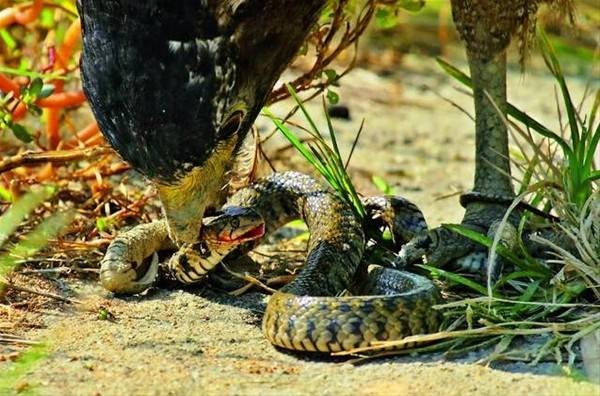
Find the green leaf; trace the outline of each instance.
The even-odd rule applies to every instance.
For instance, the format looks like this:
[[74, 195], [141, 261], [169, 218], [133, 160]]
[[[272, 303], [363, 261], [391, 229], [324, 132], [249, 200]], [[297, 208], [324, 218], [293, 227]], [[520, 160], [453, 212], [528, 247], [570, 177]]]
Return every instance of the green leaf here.
[[335, 92], [332, 90], [327, 90], [327, 92], [326, 96], [329, 103], [329, 104], [334, 105], [338, 103], [339, 101], [339, 95]]
[[48, 241], [58, 236], [74, 218], [75, 211], [65, 211], [56, 213], [46, 219], [32, 231], [24, 236], [22, 241], [13, 247], [5, 254], [0, 257], [0, 276], [4, 276], [8, 273], [12, 272], [19, 264], [18, 259], [24, 259], [32, 256], [48, 244]]
[[44, 84], [38, 96], [38, 98], [46, 98], [51, 95], [54, 91], [55, 87], [53, 84]]
[[59, 79], [60, 80], [69, 80], [75, 78], [70, 75], [64, 75], [57, 72], [51, 73], [42, 73], [24, 69], [7, 67], [7, 66], [0, 65], [0, 72], [10, 74], [28, 77], [33, 78], [39, 77], [40, 78], [45, 78], [49, 80]]
[[52, 196], [54, 190], [51, 188], [46, 188], [28, 193], [12, 204], [0, 218], [0, 246], [6, 241], [11, 234], [15, 231], [25, 218], [31, 212], [44, 201]]
[[109, 225], [106, 217], [98, 217], [96, 220], [96, 227], [98, 231], [103, 232], [107, 230]]
[[323, 70], [323, 72], [325, 75], [327, 79], [328, 83], [334, 83], [338, 78], [337, 72], [333, 69], [327, 69]]
[[391, 29], [397, 25], [398, 19], [394, 12], [390, 8], [386, 7], [385, 8], [381, 8], [376, 11], [375, 16], [375, 20], [378, 27], [382, 29]]
[[425, 0], [398, 0], [397, 5], [401, 8], [408, 11], [413, 12], [417, 12], [421, 10], [425, 5]]
[[16, 138], [25, 143], [30, 143], [33, 139], [33, 138], [29, 133], [26, 128], [19, 124], [15, 123], [11, 123], [10, 128]]
[[584, 183], [590, 183], [597, 180], [600, 180], [600, 170], [595, 170], [597, 171], [593, 171], [585, 180], [584, 178]]
[[9, 49], [13, 50], [17, 47], [17, 43], [16, 41], [10, 33], [5, 29], [0, 29], [0, 37]]
[[[22, 354], [12, 363], [7, 363], [0, 372], [0, 393], [6, 395], [20, 394], [21, 392], [15, 388], [15, 386], [21, 378], [31, 371], [45, 359], [49, 356], [49, 349], [47, 345], [43, 344], [39, 344], [30, 348]], [[24, 394], [35, 394], [36, 389], [26, 388]]]
[[48, 29], [52, 29], [55, 23], [54, 20], [54, 11], [56, 10], [49, 8], [44, 8], [40, 13], [40, 25], [45, 28]]
[[452, 77], [458, 81], [471, 88], [472, 88], [472, 80], [468, 75], [449, 63], [442, 59], [438, 57], [436, 60], [438, 64], [448, 75]]
[[7, 189], [1, 186], [0, 187], [0, 200], [4, 201], [5, 202], [11, 202], [13, 201], [13, 197], [10, 191]]
[[30, 105], [29, 105], [27, 110], [32, 114], [36, 116], [41, 116], [43, 113], [42, 109], [38, 106], [32, 104]]
[[32, 79], [29, 85], [29, 93], [35, 97], [39, 97], [40, 94], [44, 85], [42, 79], [39, 77], [34, 77], [36, 78]]
[[382, 177], [375, 175], [372, 176], [372, 181], [373, 183], [380, 192], [386, 195], [392, 194], [393, 189], [392, 188]]

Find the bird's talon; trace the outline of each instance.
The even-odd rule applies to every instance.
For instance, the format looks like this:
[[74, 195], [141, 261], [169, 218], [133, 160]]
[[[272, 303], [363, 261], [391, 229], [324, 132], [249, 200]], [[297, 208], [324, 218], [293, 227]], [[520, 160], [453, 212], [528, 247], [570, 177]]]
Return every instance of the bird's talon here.
[[[404, 268], [425, 261], [431, 265], [448, 268], [478, 275], [483, 279], [489, 278], [493, 281], [499, 278], [504, 263], [502, 257], [497, 257], [492, 269], [488, 269], [488, 252], [481, 246], [470, 240], [443, 227], [439, 227], [421, 234], [403, 246], [394, 263], [398, 268]], [[518, 233], [515, 227], [510, 223], [503, 224], [499, 221], [493, 221], [489, 227], [487, 235], [491, 240], [496, 236], [497, 232], [501, 232], [499, 243], [506, 248], [513, 250], [517, 247]]]
[[[139, 225], [118, 236], [109, 246], [101, 263], [100, 274], [100, 280], [104, 288], [114, 293], [123, 294], [133, 294], [142, 292], [153, 285], [157, 277], [159, 262], [157, 251], [162, 249], [171, 248], [172, 244], [168, 237], [168, 232], [164, 221]], [[145, 263], [149, 257], [150, 259], [147, 269], [143, 271], [146, 267]]]

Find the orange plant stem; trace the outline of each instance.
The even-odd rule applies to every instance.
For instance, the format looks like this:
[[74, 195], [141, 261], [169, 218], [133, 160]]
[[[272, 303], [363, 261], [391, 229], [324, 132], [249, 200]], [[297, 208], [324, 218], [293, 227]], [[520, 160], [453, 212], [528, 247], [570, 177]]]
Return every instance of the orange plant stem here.
[[37, 105], [44, 108], [60, 108], [80, 105], [86, 101], [86, 98], [83, 91], [75, 91], [73, 92], [61, 92], [55, 93], [46, 98], [40, 99], [36, 101]]
[[[50, 107], [45, 110], [46, 114], [47, 127], [46, 132], [48, 149], [51, 150], [56, 149], [60, 142], [59, 124], [60, 116], [60, 107]], [[57, 95], [61, 93], [63, 88], [64, 83], [61, 81], [55, 81], [55, 94], [52, 95]]]
[[15, 7], [10, 7], [4, 9], [0, 11], [0, 28], [4, 28], [5, 27], [13, 24], [17, 21], [15, 17], [17, 13], [17, 11]]
[[47, 132], [46, 130], [47, 142], [48, 142], [47, 147], [48, 150], [54, 150], [58, 145], [60, 141], [59, 126], [60, 113], [58, 108], [50, 108], [45, 111], [46, 112]]
[[99, 130], [97, 122], [94, 121], [88, 125], [79, 132], [77, 134], [77, 138], [83, 141], [85, 141], [91, 138], [97, 134], [98, 134]]
[[[15, 98], [18, 98], [20, 91], [20, 86], [15, 82], [11, 79], [3, 74], [0, 73], [0, 91], [6, 93], [12, 92], [15, 96]], [[21, 118], [25, 115], [26, 111], [26, 106], [22, 103], [18, 103], [16, 107], [13, 111], [13, 119], [17, 120]]]
[[104, 136], [99, 133], [97, 133], [97, 134], [88, 139], [84, 141], [84, 146], [87, 147], [94, 147], [99, 145], [105, 143]]
[[5, 93], [12, 92], [16, 95], [19, 95], [20, 92], [20, 88], [18, 84], [8, 77], [0, 73], [0, 91], [5, 92]]
[[12, 114], [13, 114], [13, 120], [17, 121], [18, 120], [24, 117], [26, 113], [26, 106], [21, 102], [19, 102]]
[[80, 41], [81, 37], [81, 23], [79, 18], [72, 23], [66, 31], [63, 42], [59, 48], [57, 52], [57, 62], [60, 67], [66, 68], [73, 53], [76, 44]]
[[85, 143], [99, 134], [98, 124], [94, 121], [76, 133], [76, 137], [72, 138], [64, 144], [64, 148], [69, 149], [77, 147], [78, 143], [83, 141], [85, 145]]
[[34, 0], [33, 5], [22, 11], [18, 11], [15, 16], [15, 21], [20, 24], [26, 24], [31, 22], [38, 18], [43, 6], [43, 0]]

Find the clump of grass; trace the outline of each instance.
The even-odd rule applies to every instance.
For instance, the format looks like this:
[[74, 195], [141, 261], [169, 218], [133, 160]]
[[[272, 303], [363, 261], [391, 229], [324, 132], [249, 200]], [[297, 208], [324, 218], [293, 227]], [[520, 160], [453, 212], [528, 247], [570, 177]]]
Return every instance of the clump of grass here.
[[[556, 236], [561, 232], [575, 245], [575, 251], [566, 248], [550, 238], [534, 235], [532, 239], [554, 251], [556, 259], [542, 261], [531, 256], [522, 242], [516, 251], [509, 250], [486, 236], [460, 226], [450, 225], [446, 227], [487, 247], [515, 267], [515, 271], [505, 275], [494, 285], [484, 285], [460, 274], [428, 266], [421, 266], [450, 286], [457, 285], [462, 288], [461, 294], [453, 296], [447, 304], [440, 305], [447, 320], [440, 333], [403, 340], [401, 344], [413, 341], [442, 341], [445, 352], [450, 355], [495, 345], [494, 351], [483, 360], [512, 359], [527, 361], [534, 364], [550, 356], [558, 363], [567, 362], [570, 367], [575, 361], [574, 345], [584, 336], [600, 329], [600, 308], [598, 304], [600, 280], [599, 242], [600, 220], [600, 197], [597, 189], [600, 172], [593, 160], [600, 142], [600, 125], [597, 114], [600, 103], [600, 91], [596, 91], [590, 112], [582, 118], [580, 109], [575, 106], [556, 54], [546, 36], [542, 31], [538, 39], [544, 60], [560, 91], [560, 106], [566, 114], [566, 124], [554, 131], [515, 106], [509, 103], [506, 110], [510, 119], [505, 121], [516, 138], [520, 151], [515, 164], [522, 174], [519, 184], [519, 199], [528, 198], [527, 203], [560, 218], [560, 223], [553, 224], [527, 213], [522, 220], [519, 231], [552, 227]], [[545, 335], [544, 342], [536, 346], [515, 347], [514, 338], [522, 335]], [[439, 60], [440, 65], [450, 75], [471, 88], [471, 80], [467, 75], [446, 62]], [[396, 343], [383, 343], [378, 348], [392, 346]]]
[[[600, 219], [597, 208], [600, 204], [600, 193], [598, 189], [600, 178], [600, 170], [594, 158], [600, 147], [600, 121], [597, 116], [600, 104], [600, 90], [597, 86], [591, 96], [593, 100], [589, 112], [583, 116], [581, 108], [586, 98], [583, 98], [579, 107], [575, 106], [559, 61], [553, 48], [545, 34], [541, 30], [538, 39], [542, 55], [548, 69], [555, 79], [559, 88], [557, 96], [557, 107], [560, 131], [553, 131], [537, 122], [532, 122], [528, 116], [515, 117], [516, 122], [511, 123], [513, 134], [522, 141], [519, 161], [515, 161], [525, 176], [520, 190], [528, 189], [535, 192], [531, 201], [548, 211], [553, 210], [562, 220], [555, 226], [557, 233], [563, 233], [574, 247], [569, 249], [557, 242], [541, 236], [533, 236], [533, 240], [550, 248], [558, 257], [550, 263], [561, 269], [554, 281], [560, 283], [565, 280], [583, 281], [596, 298], [600, 300], [600, 265], [598, 245], [598, 229], [600, 225]], [[536, 139], [529, 130], [532, 129], [542, 135], [542, 139]], [[534, 152], [528, 158], [527, 148]], [[563, 113], [567, 115], [563, 123]]]
[[[62, 211], [54, 214], [45, 219], [34, 229], [28, 233], [20, 237], [20, 241], [7, 248], [4, 253], [0, 255], [0, 279], [3, 279], [15, 270], [20, 264], [25, 259], [32, 256], [41, 249], [46, 246], [49, 240], [58, 236], [71, 221], [74, 215], [73, 211]], [[10, 208], [0, 217], [0, 246], [5, 245], [26, 217], [43, 202], [50, 198], [56, 190], [52, 187], [45, 187], [29, 193], [22, 197], [12, 204]], [[0, 291], [2, 288], [2, 284], [0, 284]]]
[[591, 195], [579, 214], [578, 225], [568, 224], [559, 224], [558, 227], [568, 238], [574, 242], [575, 248], [575, 252], [570, 251], [561, 246], [557, 243], [543, 237], [534, 235], [532, 238], [536, 241], [547, 247], [556, 253], [556, 257], [552, 262], [557, 265], [562, 266], [562, 271], [556, 276], [561, 278], [568, 277], [572, 277], [583, 280], [587, 286], [595, 295], [596, 299], [600, 301], [600, 195]]
[[[547, 67], [559, 86], [563, 107], [567, 117], [567, 124], [561, 126], [559, 131], [554, 131], [512, 104], [508, 103], [507, 112], [510, 118], [507, 122], [512, 132], [520, 137], [526, 146], [519, 145], [521, 161], [517, 161], [516, 165], [523, 170], [524, 178], [518, 182], [521, 184], [519, 193], [524, 193], [536, 180], [542, 192], [531, 200], [531, 204], [557, 210], [559, 214], [567, 216], [571, 213], [580, 211], [592, 194], [600, 178], [600, 171], [594, 161], [594, 156], [600, 146], [600, 123], [597, 117], [600, 104], [600, 90], [595, 90], [594, 101], [588, 114], [583, 118], [575, 105], [570, 92], [559, 61], [553, 48], [544, 32], [539, 30], [538, 43]], [[470, 77], [445, 61], [438, 59], [438, 63], [449, 75], [470, 88], [472, 85]], [[532, 131], [545, 139], [538, 141]], [[559, 107], [558, 117], [562, 125], [562, 114]], [[555, 199], [556, 192], [564, 195]], [[553, 194], [545, 187], [554, 188]], [[530, 150], [534, 152], [533, 156], [527, 155]], [[546, 146], [546, 150], [542, 150], [539, 146]], [[567, 207], [567, 212], [561, 212]]]
[[14, 394], [15, 392], [21, 394], [37, 394], [36, 389], [33, 385], [27, 382], [23, 381], [23, 377], [47, 358], [49, 353], [48, 346], [44, 344], [39, 344], [30, 348], [20, 356], [7, 368], [0, 372], [0, 391], [3, 394]]
[[305, 143], [285, 124], [267, 109], [262, 110], [274, 123], [279, 131], [283, 134], [293, 147], [321, 174], [336, 193], [352, 207], [358, 218], [362, 219], [365, 215], [365, 209], [347, 172], [347, 164], [352, 154], [351, 152], [347, 161], [343, 162], [331, 119], [326, 110], [324, 99], [323, 105], [327, 123], [327, 132], [331, 141], [331, 146], [327, 141], [311, 115], [307, 110], [302, 100], [297, 94], [291, 85], [288, 85], [288, 90], [310, 126], [306, 131], [312, 138], [311, 142]]
[[[71, 222], [74, 216], [74, 211], [57, 212], [46, 218], [31, 231], [17, 238], [16, 232], [23, 221], [37, 208], [57, 191], [52, 187], [44, 187], [31, 192], [16, 200], [11, 206], [0, 218], [0, 246], [5, 247], [4, 252], [0, 254], [0, 299], [5, 291], [13, 285], [10, 279], [11, 274], [20, 266], [23, 260], [32, 256], [47, 245], [49, 240], [57, 237]], [[25, 374], [47, 357], [48, 353], [47, 348], [44, 344], [39, 344], [30, 348], [19, 356], [16, 361], [0, 372], [0, 393], [11, 394], [15, 391], [20, 392], [28, 392], [32, 390], [31, 385], [25, 382], [18, 382]], [[16, 243], [8, 243], [13, 239], [19, 239]]]

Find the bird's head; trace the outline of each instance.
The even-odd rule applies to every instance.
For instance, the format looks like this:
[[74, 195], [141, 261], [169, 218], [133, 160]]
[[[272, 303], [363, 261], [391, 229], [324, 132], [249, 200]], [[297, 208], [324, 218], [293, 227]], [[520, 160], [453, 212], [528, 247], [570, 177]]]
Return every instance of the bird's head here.
[[176, 242], [194, 243], [198, 240], [203, 215], [207, 208], [217, 204], [238, 150], [279, 76], [298, 50], [325, 2], [321, 0], [298, 1], [294, 0], [188, 0], [184, 1], [158, 0], [80, 0], [79, 7], [83, 30], [83, 50], [81, 64], [83, 85], [101, 130], [116, 151], [137, 170], [154, 182], [162, 202], [172, 238]]

